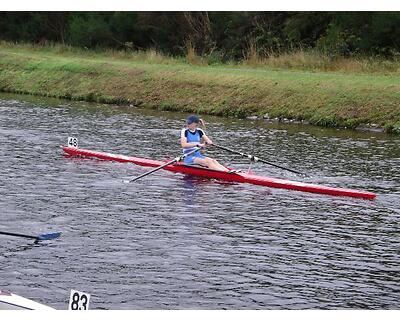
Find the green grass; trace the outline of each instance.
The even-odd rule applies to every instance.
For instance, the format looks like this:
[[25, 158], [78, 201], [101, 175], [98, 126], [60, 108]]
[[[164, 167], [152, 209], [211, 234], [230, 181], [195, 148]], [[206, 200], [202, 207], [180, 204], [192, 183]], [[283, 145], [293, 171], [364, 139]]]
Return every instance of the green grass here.
[[361, 124], [376, 124], [394, 132], [400, 132], [400, 74], [394, 66], [383, 73], [374, 72], [299, 70], [292, 67], [288, 69], [269, 66], [265, 64], [253, 67], [243, 64], [214, 65], [210, 66], [199, 64], [193, 65], [186, 63], [184, 59], [176, 59], [163, 56], [154, 51], [134, 54], [130, 53], [111, 51], [99, 52], [58, 46], [40, 48], [27, 45], [13, 45], [2, 43], [0, 47], [0, 90], [12, 92], [108, 103], [122, 103], [140, 105], [144, 107], [227, 116], [242, 117], [268, 114], [270, 118], [305, 119], [316, 125], [354, 127]]

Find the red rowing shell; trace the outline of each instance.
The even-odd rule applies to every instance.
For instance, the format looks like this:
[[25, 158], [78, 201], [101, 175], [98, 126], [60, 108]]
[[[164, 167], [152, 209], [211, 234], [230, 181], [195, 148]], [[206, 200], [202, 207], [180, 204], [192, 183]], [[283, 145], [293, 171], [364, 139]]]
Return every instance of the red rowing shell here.
[[[181, 163], [169, 165], [164, 168], [166, 170], [191, 175], [223, 180], [233, 182], [246, 183], [268, 187], [286, 189], [307, 192], [337, 196], [345, 196], [373, 200], [376, 196], [373, 192], [361, 191], [352, 189], [338, 188], [299, 182], [295, 181], [259, 176], [251, 174], [239, 173], [230, 173], [207, 169], [186, 166]], [[141, 166], [156, 167], [163, 165], [165, 162], [154, 160], [127, 156], [71, 147], [62, 147], [65, 153], [72, 156], [95, 158], [108, 161], [127, 162], [136, 164]]]

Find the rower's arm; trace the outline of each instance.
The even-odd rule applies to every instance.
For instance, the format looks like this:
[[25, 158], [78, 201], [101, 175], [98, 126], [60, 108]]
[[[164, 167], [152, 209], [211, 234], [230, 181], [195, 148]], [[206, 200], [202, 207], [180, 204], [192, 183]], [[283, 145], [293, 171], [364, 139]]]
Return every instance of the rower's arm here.
[[205, 134], [203, 134], [202, 139], [204, 141], [208, 144], [211, 145], [212, 143], [211, 139]]

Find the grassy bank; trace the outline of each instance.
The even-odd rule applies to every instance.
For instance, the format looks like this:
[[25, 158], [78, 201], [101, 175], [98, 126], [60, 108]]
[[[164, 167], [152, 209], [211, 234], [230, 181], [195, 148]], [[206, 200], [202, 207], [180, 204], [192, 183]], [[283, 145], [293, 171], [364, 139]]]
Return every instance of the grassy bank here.
[[369, 71], [365, 70], [341, 72], [323, 71], [318, 66], [309, 71], [301, 70], [292, 64], [283, 69], [278, 60], [289, 61], [288, 57], [275, 58], [273, 66], [261, 61], [238, 65], [233, 64], [207, 66], [199, 59], [197, 64], [189, 64], [182, 60], [165, 57], [154, 51], [138, 54], [131, 54], [112, 52], [99, 53], [69, 48], [33, 48], [29, 46], [2, 44], [0, 48], [0, 90], [21, 93], [109, 103], [124, 103], [165, 110], [185, 111], [217, 115], [243, 117], [255, 115], [273, 118], [283, 118], [305, 120], [317, 125], [354, 127], [365, 124], [374, 124], [395, 132], [400, 132], [400, 72], [395, 63], [385, 69], [373, 68]]

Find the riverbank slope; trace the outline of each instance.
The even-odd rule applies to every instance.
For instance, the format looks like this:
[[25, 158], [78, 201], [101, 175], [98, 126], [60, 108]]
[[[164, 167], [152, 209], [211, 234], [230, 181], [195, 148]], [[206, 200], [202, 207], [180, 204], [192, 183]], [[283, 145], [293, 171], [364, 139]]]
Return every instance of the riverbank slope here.
[[280, 118], [303, 120], [317, 125], [351, 127], [364, 126], [381, 127], [393, 132], [400, 132], [400, 74], [396, 72], [385, 74], [368, 74], [276, 69], [261, 67], [254, 68], [237, 65], [221, 65], [215, 66], [193, 65], [178, 60], [161, 58], [157, 56], [135, 57], [68, 51], [31, 48], [24, 46], [0, 45], [0, 90], [4, 91], [106, 103], [129, 104], [158, 109], [237, 117], [259, 116], [271, 119]]

